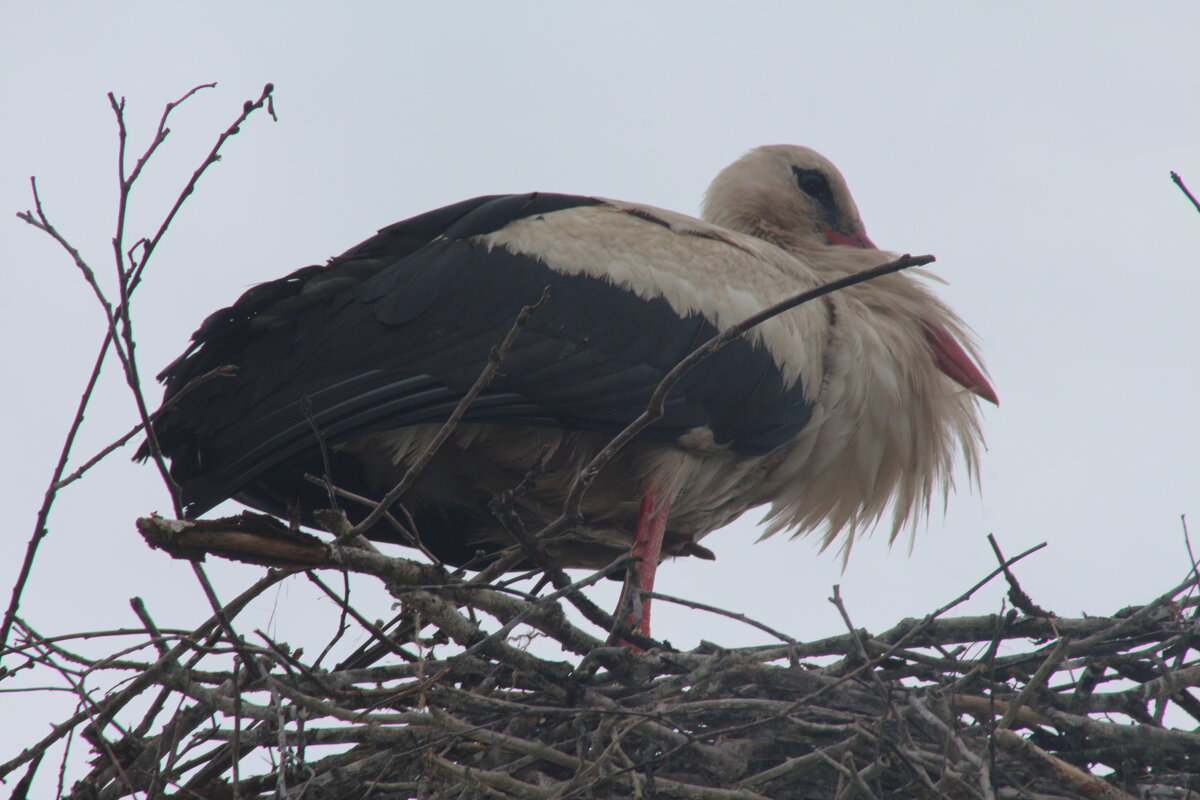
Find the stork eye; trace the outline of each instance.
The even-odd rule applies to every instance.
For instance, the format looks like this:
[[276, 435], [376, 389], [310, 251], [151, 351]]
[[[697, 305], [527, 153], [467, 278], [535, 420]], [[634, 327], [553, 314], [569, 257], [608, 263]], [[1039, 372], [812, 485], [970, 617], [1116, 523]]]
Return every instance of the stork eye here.
[[799, 188], [814, 199], [823, 204], [832, 202], [832, 191], [828, 181], [824, 174], [817, 170], [803, 168], [793, 166], [792, 170], [796, 178]]

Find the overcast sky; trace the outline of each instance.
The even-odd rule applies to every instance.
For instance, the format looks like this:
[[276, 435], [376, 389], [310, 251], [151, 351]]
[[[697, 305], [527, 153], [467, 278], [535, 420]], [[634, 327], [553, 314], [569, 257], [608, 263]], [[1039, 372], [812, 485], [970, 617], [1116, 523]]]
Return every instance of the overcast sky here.
[[[1050, 545], [1017, 570], [1034, 601], [1063, 615], [1104, 614], [1150, 599], [1183, 577], [1187, 564], [1180, 515], [1200, 532], [1200, 263], [1200, 217], [1168, 179], [1173, 168], [1200, 191], [1200, 6], [1193, 2], [1129, 3], [689, 3], [275, 4], [7, 3], [0, 38], [0, 258], [4, 266], [2, 498], [7, 533], [0, 539], [0, 584], [6, 602], [36, 511], [104, 330], [102, 314], [73, 266], [49, 239], [11, 216], [31, 206], [28, 177], [37, 174], [47, 212], [104, 278], [111, 276], [116, 139], [106, 91], [127, 97], [132, 150], [144, 149], [164, 104], [200, 82], [220, 82], [176, 112], [170, 138], [133, 199], [129, 241], [150, 233], [215, 137], [268, 80], [276, 83], [279, 123], [259, 115], [231, 141], [160, 247], [135, 304], [142, 374], [152, 375], [181, 351], [198, 322], [252, 285], [337, 254], [389, 222], [483, 193], [547, 190], [610, 196], [696, 214], [705, 185], [720, 168], [754, 145], [785, 142], [815, 147], [843, 169], [874, 241], [888, 250], [936, 254], [945, 298], [977, 332], [1002, 404], [983, 412], [988, 442], [977, 492], [962, 487], [919, 533], [911, 555], [879, 538], [859, 543], [847, 568], [811, 541], [754, 543], [756, 513], [705, 540], [719, 560], [663, 566], [658, 588], [750, 614], [803, 639], [838, 634], [842, 624], [826, 597], [838, 582], [856, 623], [877, 630], [947, 602], [995, 566], [985, 535], [994, 532], [1008, 554], [1046, 540]], [[60, 497], [22, 611], [43, 634], [136, 625], [127, 599], [142, 595], [161, 626], [192, 627], [207, 613], [188, 566], [146, 548], [133, 529], [135, 517], [171, 508], [152, 468], [130, 464], [128, 447]], [[100, 387], [76, 447], [77, 464], [136, 421], [128, 391], [112, 369]], [[655, 632], [686, 648], [702, 637], [730, 646], [766, 641], [760, 632], [695, 611], [658, 607]], [[0, 694], [0, 720], [23, 712], [35, 727], [0, 730], [0, 762], [71, 710], [70, 698]], [[243, 622], [289, 637], [312, 613], [306, 585], [296, 582], [261, 600]], [[209, 571], [226, 599], [262, 573], [255, 568], [212, 561]], [[963, 611], [998, 611], [1004, 586], [985, 588]], [[391, 615], [383, 597], [368, 615]]]

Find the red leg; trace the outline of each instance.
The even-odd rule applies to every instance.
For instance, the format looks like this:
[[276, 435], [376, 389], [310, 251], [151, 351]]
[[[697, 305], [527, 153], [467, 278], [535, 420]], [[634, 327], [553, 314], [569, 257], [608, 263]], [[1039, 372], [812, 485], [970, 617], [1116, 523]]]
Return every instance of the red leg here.
[[[653, 590], [656, 572], [660, 557], [671, 500], [660, 488], [648, 480], [645, 486], [635, 537], [631, 552], [634, 557], [639, 559], [636, 569], [638, 587], [645, 591]], [[636, 611], [628, 616], [627, 622], [645, 635], [650, 636], [650, 600], [645, 598], [640, 602], [641, 612], [638, 618]], [[631, 584], [627, 579], [618, 608], [623, 608]]]

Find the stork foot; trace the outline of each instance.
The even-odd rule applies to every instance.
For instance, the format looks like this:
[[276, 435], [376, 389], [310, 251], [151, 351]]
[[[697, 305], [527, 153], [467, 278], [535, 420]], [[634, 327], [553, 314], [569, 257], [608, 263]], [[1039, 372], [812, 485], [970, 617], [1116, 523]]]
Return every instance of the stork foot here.
[[650, 636], [650, 599], [640, 593], [653, 590], [657, 568], [661, 555], [664, 536], [672, 499], [654, 483], [647, 481], [643, 496], [631, 555], [636, 559], [629, 570], [616, 613], [622, 613], [628, 600], [632, 599], [633, 609], [626, 615], [626, 623], [646, 636]]

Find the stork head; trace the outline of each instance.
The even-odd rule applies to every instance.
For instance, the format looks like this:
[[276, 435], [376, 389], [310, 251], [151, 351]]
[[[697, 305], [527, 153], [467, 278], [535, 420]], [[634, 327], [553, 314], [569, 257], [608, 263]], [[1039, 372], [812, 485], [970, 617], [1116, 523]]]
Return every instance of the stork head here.
[[[866, 234], [865, 227], [843, 176], [831, 162], [810, 148], [792, 145], [772, 145], [755, 148], [719, 173], [706, 192], [702, 217], [712, 223], [768, 241], [800, 258], [813, 272], [846, 274], [879, 265], [892, 256], [879, 251]], [[860, 285], [852, 294], [883, 317], [901, 316], [920, 333], [938, 369], [957, 384], [989, 402], [998, 403], [996, 394], [977, 362], [966, 326], [918, 282], [898, 274]]]
[[814, 254], [834, 245], [874, 250], [843, 176], [830, 161], [809, 148], [790, 145], [773, 145], [755, 148], [719, 173], [706, 192], [702, 217], [709, 222], [770, 241], [794, 253]]

